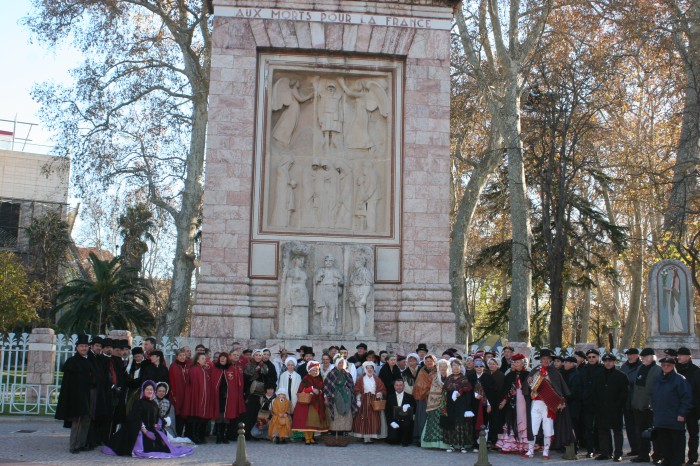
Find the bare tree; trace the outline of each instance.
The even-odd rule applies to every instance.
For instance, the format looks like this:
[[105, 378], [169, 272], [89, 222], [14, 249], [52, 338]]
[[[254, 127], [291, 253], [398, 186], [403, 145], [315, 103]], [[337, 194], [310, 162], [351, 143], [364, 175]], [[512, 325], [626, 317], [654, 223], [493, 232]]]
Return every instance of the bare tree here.
[[203, 172], [207, 121], [211, 46], [211, 20], [208, 2], [181, 0], [166, 1], [146, 0], [32, 0], [35, 10], [25, 21], [37, 39], [52, 47], [62, 40], [71, 40], [85, 55], [85, 61], [73, 71], [74, 85], [68, 88], [48, 83], [34, 88], [34, 95], [42, 105], [42, 117], [45, 123], [58, 134], [57, 152], [71, 158], [75, 183], [86, 198], [106, 191], [118, 183], [134, 191], [144, 191], [149, 202], [167, 212], [172, 217], [176, 233], [172, 283], [167, 306], [167, 317], [157, 333], [175, 335], [181, 334], [189, 310], [195, 255], [194, 245], [201, 214], [203, 191]]
[[464, 62], [459, 71], [476, 81], [488, 110], [492, 130], [489, 140], [489, 148], [471, 174], [457, 212], [452, 236], [451, 257], [451, 281], [453, 292], [453, 311], [464, 313], [464, 260], [465, 236], [480, 194], [488, 178], [505, 153], [508, 166], [508, 181], [511, 204], [512, 258], [511, 309], [509, 340], [530, 342], [530, 319], [532, 276], [530, 264], [531, 238], [529, 203], [527, 198], [520, 121], [520, 104], [536, 47], [543, 34], [547, 20], [553, 6], [553, 0], [534, 2], [515, 0], [482, 0], [478, 2], [467, 2], [455, 13], [461, 51], [464, 55]]

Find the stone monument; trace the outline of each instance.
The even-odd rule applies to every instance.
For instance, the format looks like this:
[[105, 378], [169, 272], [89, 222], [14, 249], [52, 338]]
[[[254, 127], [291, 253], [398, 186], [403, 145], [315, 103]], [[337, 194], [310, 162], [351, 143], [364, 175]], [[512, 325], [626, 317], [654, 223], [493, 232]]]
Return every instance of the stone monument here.
[[191, 327], [192, 336], [291, 345], [297, 342], [374, 340], [384, 342], [453, 344], [455, 336], [449, 281], [449, 197], [450, 33], [456, 0], [214, 0], [214, 16], [207, 159], [200, 274]]
[[695, 332], [695, 316], [693, 308], [693, 286], [690, 271], [681, 261], [668, 259], [661, 261], [654, 265], [649, 273], [648, 296], [648, 310], [649, 332], [646, 345], [653, 347], [658, 351], [668, 348], [688, 347], [693, 351], [695, 357], [700, 356], [700, 342]]

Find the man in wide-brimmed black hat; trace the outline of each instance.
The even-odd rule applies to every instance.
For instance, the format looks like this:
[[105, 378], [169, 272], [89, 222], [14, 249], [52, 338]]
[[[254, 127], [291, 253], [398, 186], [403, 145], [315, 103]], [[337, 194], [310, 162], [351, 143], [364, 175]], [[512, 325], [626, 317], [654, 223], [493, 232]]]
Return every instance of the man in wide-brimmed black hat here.
[[55, 418], [64, 421], [64, 425], [71, 427], [70, 442], [70, 453], [78, 453], [89, 450], [87, 440], [91, 419], [91, 388], [97, 383], [97, 376], [93, 364], [88, 360], [87, 356], [89, 349], [89, 340], [87, 335], [79, 335], [76, 344], [76, 354], [66, 360], [62, 368], [63, 374], [60, 393], [56, 409]]
[[296, 370], [303, 379], [308, 373], [307, 367], [307, 363], [313, 359], [315, 355], [313, 348], [309, 346], [303, 346], [302, 360], [298, 365]]

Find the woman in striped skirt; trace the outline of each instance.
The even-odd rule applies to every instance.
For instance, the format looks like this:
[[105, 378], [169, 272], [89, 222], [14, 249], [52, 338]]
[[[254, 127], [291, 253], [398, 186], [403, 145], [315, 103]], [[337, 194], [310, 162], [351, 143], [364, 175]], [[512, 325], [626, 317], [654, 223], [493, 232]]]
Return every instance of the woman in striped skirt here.
[[368, 361], [363, 363], [364, 375], [357, 380], [354, 391], [356, 398], [358, 409], [353, 421], [353, 436], [363, 438], [365, 443], [372, 443], [371, 439], [386, 438], [387, 432], [386, 421], [384, 415], [384, 410], [375, 411], [372, 406], [372, 401], [379, 400], [386, 397], [387, 391], [384, 385], [377, 375], [374, 374], [375, 366], [373, 362]]

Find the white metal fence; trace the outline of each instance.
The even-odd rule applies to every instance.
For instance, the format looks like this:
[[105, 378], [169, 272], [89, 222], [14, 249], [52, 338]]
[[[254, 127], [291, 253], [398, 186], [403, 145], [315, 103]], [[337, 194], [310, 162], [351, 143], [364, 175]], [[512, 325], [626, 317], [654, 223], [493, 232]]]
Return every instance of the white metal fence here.
[[[62, 366], [68, 358], [75, 354], [76, 348], [77, 335], [67, 335], [59, 334], [55, 336], [55, 355], [53, 363], [53, 376], [51, 384], [45, 385], [27, 382], [30, 341], [30, 334], [26, 333], [19, 334], [9, 333], [0, 335], [0, 414], [33, 415], [54, 415], [58, 399], [62, 376]], [[166, 360], [170, 365], [181, 342], [180, 338], [161, 337], [158, 348], [163, 351]], [[132, 347], [141, 345], [143, 337], [135, 336], [132, 343]]]

